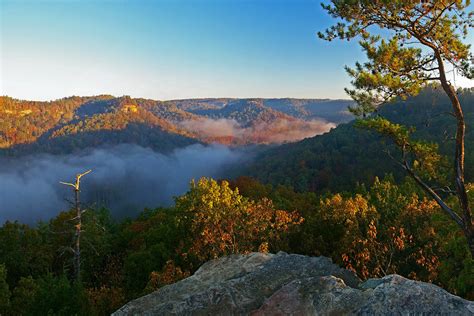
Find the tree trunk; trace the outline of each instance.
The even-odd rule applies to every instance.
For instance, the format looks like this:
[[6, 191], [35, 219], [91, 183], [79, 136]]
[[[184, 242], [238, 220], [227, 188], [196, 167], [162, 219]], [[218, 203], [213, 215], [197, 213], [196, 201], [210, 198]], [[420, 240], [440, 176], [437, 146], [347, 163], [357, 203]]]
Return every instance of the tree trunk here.
[[470, 250], [472, 258], [474, 258], [474, 232], [472, 220], [472, 215], [464, 179], [465, 138], [465, 129], [466, 129], [463, 111], [457, 94], [453, 86], [448, 82], [442, 58], [439, 52], [435, 52], [439, 67], [440, 79], [443, 89], [450, 99], [455, 117], [457, 122], [455, 155], [454, 160], [454, 172], [456, 192], [462, 213], [462, 229], [467, 240]]
[[82, 212], [80, 202], [80, 181], [82, 177], [93, 171], [89, 170], [81, 174], [77, 174], [75, 179], [75, 183], [61, 182], [59, 183], [69, 186], [73, 187], [74, 191], [74, 208], [76, 212], [76, 217], [72, 218], [76, 223], [75, 228], [75, 232], [73, 242], [73, 247], [72, 251], [74, 256], [73, 259], [74, 275], [75, 281], [80, 281], [81, 255], [80, 247], [80, 243], [82, 228]]
[[75, 190], [75, 202], [76, 218], [77, 222], [75, 226], [75, 231], [74, 254], [74, 260], [73, 258], [74, 272], [75, 280], [80, 282], [80, 270], [81, 260], [80, 245], [81, 229], [82, 221], [81, 216], [81, 212], [79, 196], [80, 192], [78, 187]]

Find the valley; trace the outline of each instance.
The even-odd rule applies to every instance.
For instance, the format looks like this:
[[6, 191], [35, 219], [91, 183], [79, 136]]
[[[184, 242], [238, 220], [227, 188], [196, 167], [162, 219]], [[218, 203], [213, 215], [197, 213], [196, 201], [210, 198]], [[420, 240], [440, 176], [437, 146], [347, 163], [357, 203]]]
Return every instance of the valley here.
[[292, 142], [327, 132], [338, 124], [351, 120], [352, 116], [347, 110], [351, 102], [346, 100], [288, 99], [197, 99], [166, 101], [157, 101], [146, 99], [103, 95], [91, 97], [71, 97], [49, 102], [24, 101], [0, 96], [0, 110], [3, 114], [0, 119], [0, 155], [19, 155], [37, 153], [67, 154], [86, 148], [126, 143], [149, 147], [161, 152], [166, 152], [195, 143], [216, 143], [231, 146], [238, 146]]
[[0, 316], [72, 315], [83, 316], [128, 315], [431, 315], [462, 315], [474, 313], [474, 153], [474, 4], [470, 1], [244, 0], [24, 1], [0, 0]]

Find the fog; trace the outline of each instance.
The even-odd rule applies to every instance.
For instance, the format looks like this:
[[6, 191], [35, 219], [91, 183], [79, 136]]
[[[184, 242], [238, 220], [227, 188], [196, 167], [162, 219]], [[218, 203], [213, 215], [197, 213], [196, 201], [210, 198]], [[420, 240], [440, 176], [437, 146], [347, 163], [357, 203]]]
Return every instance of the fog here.
[[253, 127], [247, 132], [249, 135], [253, 135], [257, 142], [268, 143], [274, 143], [295, 142], [307, 138], [322, 134], [327, 132], [331, 129], [336, 127], [336, 124], [317, 119], [308, 121], [302, 121], [281, 119], [270, 123], [264, 122]]
[[221, 119], [202, 118], [191, 120], [186, 120], [179, 123], [181, 127], [187, 130], [198, 134], [204, 137], [224, 137], [226, 136], [241, 137], [243, 130], [237, 121], [233, 119], [219, 118]]
[[236, 120], [222, 118], [218, 119], [204, 118], [204, 119], [184, 121], [180, 123], [181, 127], [189, 131], [197, 134], [204, 138], [225, 137], [230, 136], [241, 141], [236, 143], [245, 143], [249, 142], [253, 143], [278, 144], [288, 142], [293, 142], [325, 133], [336, 126], [336, 124], [320, 119], [307, 120], [289, 119], [281, 118], [267, 122], [263, 121], [254, 123], [253, 125], [246, 127], [241, 126]]
[[64, 198], [72, 198], [72, 188], [59, 183], [58, 181], [73, 182], [76, 174], [92, 168], [92, 172], [81, 180], [82, 199], [89, 204], [97, 206], [102, 205], [110, 209], [114, 217], [135, 216], [146, 207], [152, 208], [160, 206], [167, 206], [173, 204], [173, 196], [179, 195], [187, 191], [190, 179], [204, 176], [219, 177], [224, 175], [228, 167], [242, 161], [245, 155], [242, 150], [235, 150], [215, 145], [210, 146], [194, 145], [179, 149], [167, 155], [158, 153], [150, 149], [132, 145], [120, 145], [115, 147], [90, 150], [79, 154], [59, 156], [45, 155], [35, 155], [12, 159], [0, 158], [0, 222], [18, 220], [24, 223], [32, 224], [39, 220], [47, 220], [70, 206]]

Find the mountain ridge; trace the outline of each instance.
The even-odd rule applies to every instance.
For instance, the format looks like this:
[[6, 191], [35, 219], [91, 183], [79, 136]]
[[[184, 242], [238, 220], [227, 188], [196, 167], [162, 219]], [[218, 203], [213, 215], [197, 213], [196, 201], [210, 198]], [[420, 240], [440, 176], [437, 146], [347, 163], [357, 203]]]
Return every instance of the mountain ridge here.
[[[180, 138], [187, 139], [186, 143], [220, 143], [233, 146], [276, 143], [295, 141], [327, 131], [332, 127], [353, 118], [344, 111], [351, 103], [347, 101], [334, 101], [311, 99], [238, 99], [224, 98], [192, 99], [163, 101], [125, 96], [98, 95], [83, 97], [72, 96], [52, 101], [29, 101], [16, 99], [6, 96], [0, 97], [0, 147], [5, 154], [16, 154], [27, 152], [35, 152], [43, 148], [55, 147], [53, 152], [61, 152], [55, 143], [57, 138], [63, 138], [71, 149], [77, 145], [78, 149], [116, 142], [120, 143], [125, 142], [138, 143], [164, 150], [156, 142], [157, 138], [152, 141], [144, 131], [152, 130], [155, 135], [161, 134], [160, 138]], [[88, 137], [82, 137], [89, 133], [98, 133], [98, 140], [91, 144]], [[103, 136], [111, 132], [121, 135], [121, 139], [111, 140]], [[302, 131], [287, 139], [284, 134], [291, 130]], [[322, 109], [322, 115], [318, 115], [315, 109], [320, 102]], [[333, 109], [328, 111], [326, 102], [332, 102]], [[168, 149], [174, 149], [171, 141]]]
[[[300, 192], [309, 191], [317, 192], [330, 191], [350, 190], [358, 183], [372, 183], [376, 177], [383, 177], [387, 174], [391, 174], [400, 181], [405, 175], [404, 171], [383, 152], [388, 150], [395, 156], [400, 152], [390, 141], [373, 132], [357, 128], [352, 121], [338, 126], [326, 134], [304, 139], [298, 142], [286, 144], [263, 151], [247, 166], [238, 171], [239, 175], [246, 175], [254, 177], [263, 182], [277, 185], [281, 184], [290, 186]], [[451, 109], [449, 99], [440, 89], [426, 89], [417, 96], [404, 100], [399, 100], [382, 106], [376, 114], [396, 123], [415, 128], [413, 136], [417, 139], [438, 144], [440, 153], [450, 159], [454, 149], [454, 142], [455, 122], [451, 119], [449, 114]], [[468, 127], [466, 133], [466, 179], [474, 179], [474, 131], [470, 127], [474, 121], [474, 88], [458, 90]]]

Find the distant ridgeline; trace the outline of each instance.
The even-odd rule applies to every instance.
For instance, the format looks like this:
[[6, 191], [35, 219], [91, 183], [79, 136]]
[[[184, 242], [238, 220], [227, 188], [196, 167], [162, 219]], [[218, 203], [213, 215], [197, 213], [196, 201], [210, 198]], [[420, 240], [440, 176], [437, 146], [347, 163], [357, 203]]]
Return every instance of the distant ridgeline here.
[[69, 153], [83, 148], [124, 143], [130, 143], [151, 147], [160, 151], [167, 151], [194, 143], [219, 143], [236, 146], [240, 145], [280, 143], [296, 141], [326, 132], [338, 124], [353, 119], [346, 109], [352, 102], [345, 100], [282, 99], [198, 99], [163, 101], [131, 98], [127, 96], [116, 98], [108, 94], [90, 97], [79, 97], [75, 96], [49, 102], [42, 102], [18, 100], [5, 96], [0, 98], [0, 153], [7, 155], [41, 152], [58, 153]]
[[[329, 133], [304, 140], [297, 143], [287, 144], [269, 149], [258, 155], [252, 164], [237, 173], [253, 176], [263, 182], [293, 186], [298, 191], [312, 191], [319, 192], [327, 190], [335, 191], [352, 190], [356, 183], [371, 183], [376, 176], [383, 177], [386, 173], [391, 173], [397, 178], [405, 177], [405, 172], [397, 165], [389, 157], [383, 150], [383, 143], [391, 144], [390, 140], [383, 139], [375, 133], [357, 128], [352, 122], [340, 125]], [[416, 128], [414, 137], [438, 143], [441, 153], [447, 155], [450, 164], [454, 146], [455, 120], [447, 113], [452, 111], [449, 101], [443, 92], [437, 89], [427, 89], [417, 96], [406, 101], [399, 101], [385, 106], [378, 111], [380, 115], [387, 118], [391, 121]], [[474, 181], [474, 88], [459, 90], [460, 100], [464, 110], [467, 127], [466, 140], [466, 180], [470, 182]], [[396, 153], [397, 149], [393, 146], [391, 152]]]

